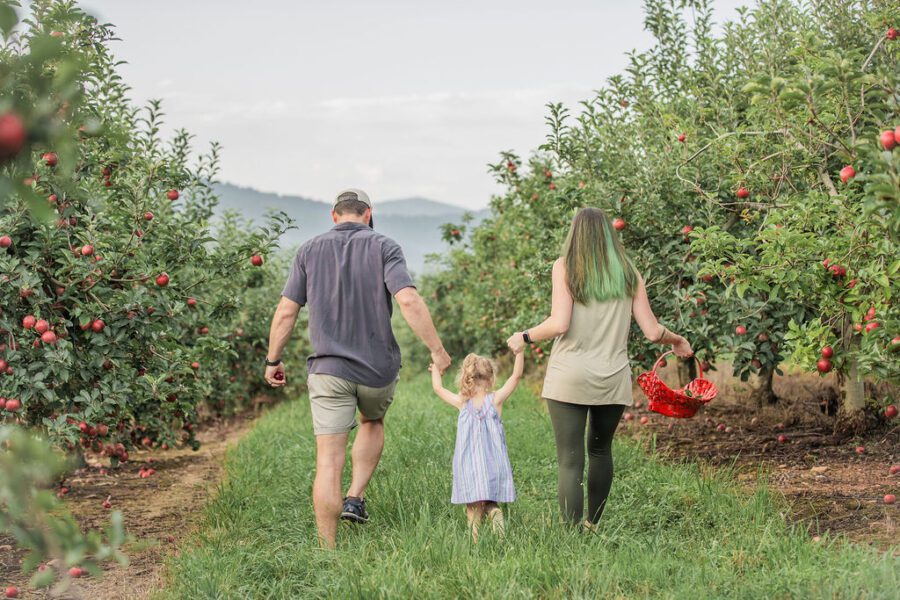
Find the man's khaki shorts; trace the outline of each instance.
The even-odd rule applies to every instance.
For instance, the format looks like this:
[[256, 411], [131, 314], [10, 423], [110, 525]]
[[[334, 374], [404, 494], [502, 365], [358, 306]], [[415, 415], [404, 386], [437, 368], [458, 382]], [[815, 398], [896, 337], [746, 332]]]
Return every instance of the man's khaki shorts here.
[[366, 420], [378, 420], [382, 419], [393, 401], [397, 381], [380, 388], [373, 388], [338, 377], [324, 374], [309, 374], [308, 379], [308, 388], [315, 436], [348, 432], [357, 426], [356, 415], [357, 408]]

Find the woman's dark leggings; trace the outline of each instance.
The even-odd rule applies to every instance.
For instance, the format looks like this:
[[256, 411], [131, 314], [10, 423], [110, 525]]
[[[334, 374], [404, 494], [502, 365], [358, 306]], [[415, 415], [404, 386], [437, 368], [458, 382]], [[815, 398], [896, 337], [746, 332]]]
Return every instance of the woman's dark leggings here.
[[558, 463], [558, 494], [561, 511], [566, 518], [574, 524], [582, 523], [584, 508], [584, 497], [583, 482], [585, 462], [585, 428], [588, 421], [587, 452], [589, 458], [588, 475], [588, 520], [593, 523], [599, 522], [610, 490], [613, 477], [612, 440], [619, 421], [625, 409], [625, 405], [607, 405], [593, 406], [574, 404], [547, 399], [548, 408], [555, 435]]

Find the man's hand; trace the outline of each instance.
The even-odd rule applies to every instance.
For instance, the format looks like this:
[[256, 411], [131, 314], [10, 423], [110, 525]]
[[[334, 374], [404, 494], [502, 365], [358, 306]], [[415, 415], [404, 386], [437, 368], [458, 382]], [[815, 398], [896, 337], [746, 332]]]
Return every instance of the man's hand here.
[[284, 363], [281, 363], [276, 366], [267, 366], [265, 372], [265, 379], [272, 387], [277, 388], [282, 387], [286, 384], [286, 380], [284, 367]]
[[443, 375], [452, 363], [451, 359], [448, 353], [442, 348], [439, 350], [431, 353], [432, 363], [432, 367], [437, 368], [440, 374]]
[[516, 332], [507, 340], [507, 344], [511, 351], [515, 354], [519, 354], [525, 350], [526, 344], [523, 336], [521, 332]]

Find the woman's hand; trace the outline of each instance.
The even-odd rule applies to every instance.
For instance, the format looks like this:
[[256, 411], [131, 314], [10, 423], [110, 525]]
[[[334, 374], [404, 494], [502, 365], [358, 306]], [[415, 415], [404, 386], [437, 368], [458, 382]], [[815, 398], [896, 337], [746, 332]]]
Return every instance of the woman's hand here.
[[676, 355], [677, 356], [683, 358], [688, 358], [693, 356], [693, 351], [689, 342], [683, 337], [679, 336], [678, 340], [672, 344], [672, 348]]
[[523, 336], [521, 332], [516, 332], [507, 340], [507, 344], [511, 351], [515, 354], [519, 354], [525, 350], [526, 344]]

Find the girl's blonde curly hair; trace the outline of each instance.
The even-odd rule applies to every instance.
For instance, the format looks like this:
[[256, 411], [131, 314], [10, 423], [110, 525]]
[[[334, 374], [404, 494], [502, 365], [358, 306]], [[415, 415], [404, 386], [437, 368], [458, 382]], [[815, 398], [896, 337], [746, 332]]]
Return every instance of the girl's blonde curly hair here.
[[465, 357], [458, 375], [457, 382], [459, 394], [462, 398], [469, 399], [480, 388], [484, 388], [486, 392], [492, 390], [494, 386], [496, 369], [495, 362], [491, 359], [472, 353]]

